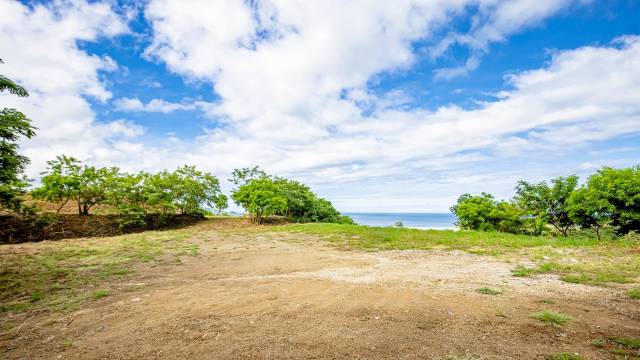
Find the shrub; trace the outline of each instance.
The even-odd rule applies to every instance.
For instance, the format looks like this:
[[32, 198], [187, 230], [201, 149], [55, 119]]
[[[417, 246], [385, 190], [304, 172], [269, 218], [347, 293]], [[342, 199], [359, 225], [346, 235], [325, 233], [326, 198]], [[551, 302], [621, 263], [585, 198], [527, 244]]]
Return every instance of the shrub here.
[[[240, 186], [232, 192], [232, 199], [252, 215], [255, 221], [260, 223], [265, 216], [274, 215], [281, 215], [297, 222], [323, 222], [353, 224], [352, 219], [339, 213], [328, 200], [319, 197], [311, 191], [309, 187], [299, 182], [279, 177], [272, 177], [260, 171], [256, 177], [244, 180], [242, 176], [234, 181]], [[244, 175], [243, 171], [237, 170], [233, 173]]]
[[537, 312], [530, 314], [530, 318], [531, 317], [537, 320], [559, 326], [561, 326], [567, 323], [573, 319], [569, 315], [547, 310]]

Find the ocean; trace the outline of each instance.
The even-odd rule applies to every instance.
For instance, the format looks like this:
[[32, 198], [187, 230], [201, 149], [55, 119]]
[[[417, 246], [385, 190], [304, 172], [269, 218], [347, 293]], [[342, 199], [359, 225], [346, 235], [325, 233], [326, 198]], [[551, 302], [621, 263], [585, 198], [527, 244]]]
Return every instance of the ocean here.
[[451, 213], [343, 213], [354, 219], [355, 222], [360, 225], [377, 226], [393, 226], [397, 221], [401, 221], [405, 227], [424, 229], [456, 229], [454, 224], [456, 217]]

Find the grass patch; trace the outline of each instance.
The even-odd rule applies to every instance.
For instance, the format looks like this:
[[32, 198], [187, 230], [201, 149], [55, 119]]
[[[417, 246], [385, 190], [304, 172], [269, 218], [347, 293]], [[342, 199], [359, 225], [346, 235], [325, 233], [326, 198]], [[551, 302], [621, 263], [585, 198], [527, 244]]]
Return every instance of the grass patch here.
[[575, 353], [564, 352], [553, 355], [550, 355], [546, 357], [545, 356], [545, 360], [582, 360], [585, 358]]
[[[435, 246], [440, 246], [448, 248], [474, 251], [474, 247], [496, 247], [490, 250], [496, 251], [500, 248], [510, 248], [514, 249], [544, 246], [564, 247], [585, 246], [596, 246], [600, 244], [597, 240], [587, 236], [565, 237], [541, 236], [532, 236], [493, 232], [472, 231], [466, 230], [457, 231], [449, 230], [425, 230], [391, 227], [374, 227], [355, 225], [313, 223], [311, 224], [295, 224], [268, 228], [269, 231], [277, 231], [296, 232], [320, 235], [332, 242], [344, 246], [360, 249], [429, 249]], [[475, 249], [475, 251], [489, 251], [486, 249]]]
[[608, 351], [612, 354], [616, 355], [625, 359], [637, 359], [639, 354], [637, 350], [640, 350], [640, 339], [631, 337], [612, 337], [608, 339], [599, 338], [592, 341], [591, 344], [593, 346]]
[[627, 294], [629, 298], [634, 299], [640, 299], [640, 289], [630, 289]]
[[624, 346], [628, 348], [636, 350], [636, 349], [640, 349], [640, 339], [638, 338], [626, 337], [614, 337], [610, 340], [616, 344]]
[[478, 289], [477, 288], [476, 292], [486, 295], [498, 295], [502, 294], [502, 290], [498, 290], [486, 287], [483, 287]]
[[555, 301], [550, 299], [542, 299], [538, 301], [540, 302], [538, 303], [547, 304], [555, 304]]
[[92, 296], [95, 299], [100, 299], [106, 297], [110, 295], [109, 291], [105, 290], [98, 290], [94, 292]]
[[595, 339], [591, 341], [591, 345], [597, 348], [601, 348], [605, 347], [607, 343], [606, 339], [598, 338], [600, 339]]
[[188, 230], [183, 230], [155, 231], [102, 238], [65, 240], [56, 242], [13, 245], [3, 245], [0, 258], [0, 312], [20, 312], [32, 309], [46, 309], [54, 311], [63, 311], [76, 308], [87, 300], [100, 298], [110, 294], [104, 290], [95, 291], [95, 287], [115, 277], [123, 276], [132, 272], [134, 264], [148, 262], [160, 263], [169, 257], [197, 254], [197, 247], [184, 241], [192, 234]]
[[552, 324], [557, 326], [561, 326], [567, 323], [573, 319], [568, 315], [557, 312], [546, 310], [530, 314], [530, 317], [543, 322]]
[[534, 261], [537, 265], [532, 267], [518, 266], [512, 271], [514, 276], [525, 277], [540, 273], [549, 273], [559, 275], [561, 280], [568, 282], [593, 285], [605, 285], [609, 283], [630, 283], [640, 276], [640, 258], [637, 254], [638, 243], [627, 238], [599, 241], [589, 233], [579, 231], [568, 237], [547, 235], [543, 236], [533, 236], [481, 231], [423, 230], [393, 227], [375, 227], [352, 225], [315, 223], [316, 224], [293, 224], [282, 226], [255, 228], [254, 232], [287, 232], [316, 235], [342, 249], [378, 250], [405, 249], [433, 249], [460, 250], [475, 254], [499, 257], [511, 261], [527, 260]]
[[538, 272], [535, 268], [532, 268], [521, 265], [518, 265], [517, 267], [512, 270], [511, 271], [512, 275], [516, 277], [528, 277]]

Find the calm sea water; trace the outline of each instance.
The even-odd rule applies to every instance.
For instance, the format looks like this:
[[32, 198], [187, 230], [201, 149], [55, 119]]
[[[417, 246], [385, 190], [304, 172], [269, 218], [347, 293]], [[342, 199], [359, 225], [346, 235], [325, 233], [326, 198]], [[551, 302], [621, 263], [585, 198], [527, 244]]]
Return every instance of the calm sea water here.
[[397, 221], [401, 221], [405, 227], [419, 228], [424, 229], [455, 229], [454, 223], [456, 219], [452, 213], [343, 213], [353, 218], [355, 222], [361, 225], [376, 226], [393, 226]]

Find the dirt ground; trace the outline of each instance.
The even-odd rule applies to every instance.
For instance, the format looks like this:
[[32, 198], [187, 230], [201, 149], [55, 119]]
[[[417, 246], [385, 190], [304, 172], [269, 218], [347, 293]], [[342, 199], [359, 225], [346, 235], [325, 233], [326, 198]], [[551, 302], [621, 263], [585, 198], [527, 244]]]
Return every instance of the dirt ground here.
[[[3, 315], [0, 354], [3, 359], [200, 359], [223, 358], [415, 358], [544, 359], [546, 355], [574, 351], [587, 359], [616, 359], [610, 350], [591, 346], [591, 340], [616, 336], [640, 337], [640, 302], [627, 299], [621, 289], [567, 284], [550, 275], [522, 278], [513, 277], [510, 272], [514, 265], [491, 258], [453, 251], [401, 251], [367, 252], [338, 250], [314, 236], [284, 233], [225, 233], [212, 228], [203, 230], [190, 241], [200, 246], [199, 256], [185, 257], [183, 263], [153, 267], [140, 265], [135, 273], [111, 284], [112, 296], [86, 303], [80, 310], [66, 314], [39, 313]], [[575, 320], [563, 327], [547, 325], [529, 317], [530, 313], [546, 309], [570, 314]], [[484, 286], [504, 290], [501, 295], [483, 295], [475, 290]]]

